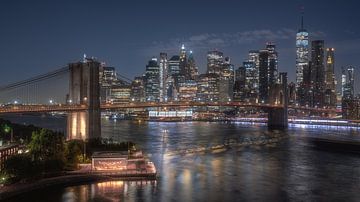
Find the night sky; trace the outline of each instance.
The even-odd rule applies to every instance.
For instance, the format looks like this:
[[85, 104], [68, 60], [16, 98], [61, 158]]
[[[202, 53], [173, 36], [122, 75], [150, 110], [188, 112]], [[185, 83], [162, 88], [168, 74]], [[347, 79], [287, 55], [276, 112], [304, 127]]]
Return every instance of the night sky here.
[[300, 7], [305, 6], [305, 27], [310, 33], [311, 40], [324, 38], [326, 47], [334, 47], [336, 51], [336, 69], [339, 77], [340, 66], [351, 64], [355, 66], [357, 72], [360, 64], [358, 59], [360, 51], [360, 12], [358, 12], [358, 2], [354, 0], [307, 0], [239, 1], [221, 0], [144, 1], [100, 1], [33, 1], [3, 0], [0, 6], [0, 47], [1, 69], [0, 85], [24, 79], [62, 67], [68, 63], [80, 60], [84, 53], [117, 68], [118, 73], [131, 78], [144, 72], [146, 63], [153, 56], [157, 56], [163, 51], [168, 53], [169, 57], [178, 52], [182, 42], [187, 48], [193, 50], [201, 74], [206, 71], [206, 51], [214, 49], [218, 49], [231, 58], [234, 65], [239, 66], [247, 56], [249, 50], [263, 48], [268, 40], [277, 43], [279, 55], [279, 71], [288, 71], [289, 79], [293, 81], [295, 77], [295, 34], [300, 25]]

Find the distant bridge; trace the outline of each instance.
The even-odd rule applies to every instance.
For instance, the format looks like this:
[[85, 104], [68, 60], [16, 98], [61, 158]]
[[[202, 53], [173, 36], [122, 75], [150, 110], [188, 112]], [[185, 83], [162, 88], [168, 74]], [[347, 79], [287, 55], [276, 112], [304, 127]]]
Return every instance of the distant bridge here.
[[[100, 107], [101, 110], [110, 110], [133, 109], [137, 109], [160, 108], [164, 109], [179, 108], [184, 108], [207, 107], [216, 107], [251, 108], [265, 109], [272, 108], [282, 108], [282, 105], [275, 105], [251, 103], [237, 102], [211, 102], [207, 103], [203, 102], [163, 102], [159, 103], [153, 102], [137, 102], [139, 103], [117, 104], [101, 104]], [[72, 104], [59, 104], [55, 105], [16, 105], [0, 106], [0, 114], [17, 113], [47, 112], [69, 112], [84, 111], [88, 109], [88, 105]], [[289, 106], [289, 109], [308, 111], [322, 113], [338, 113], [342, 111], [338, 109], [328, 108], [314, 108], [294, 106]]]

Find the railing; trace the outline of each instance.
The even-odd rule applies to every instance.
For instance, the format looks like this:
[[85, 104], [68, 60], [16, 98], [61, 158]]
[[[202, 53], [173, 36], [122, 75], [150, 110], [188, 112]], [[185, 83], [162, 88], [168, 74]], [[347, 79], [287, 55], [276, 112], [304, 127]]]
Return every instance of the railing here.
[[[140, 103], [116, 104], [103, 104], [99, 107], [103, 110], [120, 109], [142, 108], [161, 107], [243, 107], [264, 108], [262, 109], [271, 108], [283, 108], [284, 106], [279, 104], [275, 105], [254, 103], [232, 102], [164, 102], [160, 103], [152, 102], [138, 102]], [[0, 113], [14, 113], [37, 112], [63, 112], [80, 111], [88, 109], [87, 105], [64, 105], [60, 104], [58, 105], [16, 105], [0, 106]], [[289, 109], [302, 110], [306, 110], [322, 112], [339, 112], [339, 110], [331, 108], [313, 108], [297, 106], [288, 106]]]
[[101, 105], [102, 110], [103, 109], [107, 109], [126, 108], [140, 108], [161, 107], [213, 107], [211, 106], [218, 107], [245, 107], [276, 108], [281, 108], [284, 106], [282, 105], [276, 105], [264, 104], [254, 103], [232, 102], [195, 102], [191, 101], [187, 102], [185, 101], [181, 101], [183, 102], [163, 102], [159, 103], [155, 102], [143, 102], [124, 104], [107, 104]]
[[93, 171], [89, 171], [89, 173], [98, 174], [102, 174], [102, 175], [106, 174], [111, 175], [122, 175], [126, 176], [139, 175], [156, 175], [156, 171], [154, 172], [146, 171], [148, 170], [142, 171], [137, 170], [115, 171], [98, 170], [91, 170]]
[[0, 107], [0, 113], [15, 113], [34, 112], [48, 112], [67, 111], [80, 111], [88, 109], [86, 105], [13, 105], [11, 106], [6, 106]]

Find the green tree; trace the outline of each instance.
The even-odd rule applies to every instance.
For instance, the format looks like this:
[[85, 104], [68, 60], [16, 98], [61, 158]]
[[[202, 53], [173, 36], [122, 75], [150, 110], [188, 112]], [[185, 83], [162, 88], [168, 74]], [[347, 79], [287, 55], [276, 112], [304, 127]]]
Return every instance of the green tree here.
[[57, 133], [47, 129], [42, 129], [32, 133], [31, 140], [29, 144], [29, 149], [32, 156], [33, 160], [37, 162], [44, 163], [44, 169], [56, 170], [60, 170], [63, 166], [65, 161], [64, 150], [64, 137], [61, 133]]
[[76, 168], [77, 164], [83, 161], [83, 156], [84, 142], [81, 140], [71, 140], [66, 143], [65, 155], [67, 166], [72, 169], [75, 168]]
[[27, 154], [18, 154], [20, 155], [15, 155], [11, 156], [5, 161], [4, 166], [3, 172], [8, 176], [10, 181], [17, 181], [23, 179], [30, 178], [38, 175], [39, 174], [39, 170], [35, 164], [31, 159], [31, 158], [32, 157]]

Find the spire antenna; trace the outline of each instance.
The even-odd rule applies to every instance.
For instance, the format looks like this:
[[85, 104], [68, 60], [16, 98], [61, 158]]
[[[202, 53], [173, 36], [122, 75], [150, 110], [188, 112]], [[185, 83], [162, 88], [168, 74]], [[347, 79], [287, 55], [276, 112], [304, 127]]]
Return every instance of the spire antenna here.
[[303, 5], [300, 7], [301, 11], [301, 28], [303, 31], [304, 27], [304, 18], [303, 20], [304, 16], [304, 6]]

